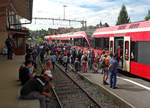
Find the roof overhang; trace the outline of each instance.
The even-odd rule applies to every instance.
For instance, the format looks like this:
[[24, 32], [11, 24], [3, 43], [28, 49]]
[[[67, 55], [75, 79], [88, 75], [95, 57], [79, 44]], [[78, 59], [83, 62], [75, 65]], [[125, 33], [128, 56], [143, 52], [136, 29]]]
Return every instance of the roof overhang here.
[[19, 29], [21, 30], [18, 30], [14, 29], [16, 30], [12, 29], [8, 29], [7, 31], [12, 34], [22, 34], [19, 36], [24, 36], [28, 37], [29, 35], [29, 30], [23, 30]]
[[33, 0], [0, 0], [0, 8], [6, 8], [10, 9], [11, 7], [11, 11], [12, 9], [14, 13], [22, 17], [31, 21], [32, 20], [32, 16], [33, 4]]
[[23, 17], [24, 18], [29, 19], [27, 20], [32, 20], [32, 14], [33, 4], [33, 0], [12, 0], [12, 3], [14, 7], [16, 10], [16, 14]]

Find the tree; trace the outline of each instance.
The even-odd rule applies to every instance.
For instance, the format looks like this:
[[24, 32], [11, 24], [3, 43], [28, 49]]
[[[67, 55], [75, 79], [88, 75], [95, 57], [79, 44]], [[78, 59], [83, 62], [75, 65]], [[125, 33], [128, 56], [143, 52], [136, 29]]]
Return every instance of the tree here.
[[102, 26], [106, 27], [109, 27], [108, 23], [106, 23]]
[[128, 15], [125, 5], [123, 5], [119, 14], [117, 23], [116, 24], [116, 25], [125, 24], [129, 23], [130, 21], [130, 17], [129, 19]]
[[103, 26], [101, 20], [99, 26], [102, 27]]
[[145, 20], [149, 20], [150, 18], [150, 11], [149, 9], [148, 14], [145, 18]]

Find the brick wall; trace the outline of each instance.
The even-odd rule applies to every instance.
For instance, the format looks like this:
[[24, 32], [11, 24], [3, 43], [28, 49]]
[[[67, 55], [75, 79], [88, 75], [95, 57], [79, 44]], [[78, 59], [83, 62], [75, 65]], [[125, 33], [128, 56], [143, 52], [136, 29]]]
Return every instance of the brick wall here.
[[5, 41], [8, 36], [8, 34], [6, 30], [6, 24], [7, 26], [6, 22], [7, 23], [6, 17], [5, 13], [6, 15], [5, 10], [4, 8], [0, 8], [0, 13], [2, 13], [4, 14], [1, 14], [0, 19], [0, 54], [2, 51], [2, 49], [5, 45]]

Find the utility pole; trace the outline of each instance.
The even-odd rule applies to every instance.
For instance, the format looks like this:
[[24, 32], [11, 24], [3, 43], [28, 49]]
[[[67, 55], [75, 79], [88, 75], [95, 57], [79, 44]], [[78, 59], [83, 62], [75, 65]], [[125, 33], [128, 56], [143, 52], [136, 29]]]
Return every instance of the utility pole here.
[[68, 7], [65, 5], [63, 5], [64, 9], [64, 20], [65, 18], [65, 7]]

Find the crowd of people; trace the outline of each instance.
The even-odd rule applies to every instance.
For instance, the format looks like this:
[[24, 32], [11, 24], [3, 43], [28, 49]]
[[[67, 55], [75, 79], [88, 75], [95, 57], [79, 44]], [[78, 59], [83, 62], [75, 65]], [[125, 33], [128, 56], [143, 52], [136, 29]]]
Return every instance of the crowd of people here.
[[44, 61], [46, 62], [46, 66], [42, 68], [42, 72], [41, 70], [40, 74], [34, 74], [38, 71], [37, 68], [37, 57], [42, 54], [42, 47], [40, 47], [40, 50], [34, 46], [29, 46], [27, 45], [26, 51], [25, 62], [20, 66], [19, 73], [19, 79], [21, 83], [22, 87], [20, 91], [20, 97], [23, 99], [39, 99], [40, 103], [40, 108], [46, 108], [46, 99], [51, 97], [51, 94], [49, 92], [50, 88], [52, 88], [52, 74], [50, 66], [51, 66], [51, 60]]
[[[110, 74], [110, 87], [114, 89], [116, 88], [117, 70], [118, 65], [117, 56], [110, 53], [106, 50], [101, 53], [96, 53], [96, 55], [92, 49], [85, 50], [76, 48], [70, 44], [58, 43], [53, 43], [44, 41], [33, 46], [27, 46], [25, 59], [25, 63], [20, 67], [19, 72], [19, 79], [21, 83], [23, 86], [21, 90], [21, 97], [25, 99], [35, 99], [35, 98], [39, 99], [41, 104], [41, 108], [46, 108], [46, 104], [45, 101], [46, 97], [51, 97], [51, 96], [48, 91], [48, 88], [51, 88], [52, 75], [52, 71], [55, 71], [55, 66], [56, 62], [64, 66], [66, 72], [67, 70], [68, 72], [68, 65], [73, 67], [75, 70], [75, 72], [84, 72], [84, 73], [88, 72], [92, 72], [97, 73], [99, 72], [103, 74], [103, 83], [104, 85], [108, 85], [108, 77]], [[35, 73], [37, 70], [37, 57], [39, 57], [42, 64], [46, 64], [46, 65], [42, 70], [41, 74], [37, 76]]]
[[[104, 85], [108, 85], [107, 81], [109, 74], [110, 76], [110, 87], [115, 88], [116, 82], [116, 78], [117, 68], [119, 64], [119, 59], [118, 54], [113, 55], [112, 53], [107, 50], [103, 50], [103, 52], [101, 53], [95, 53], [93, 49], [83, 50], [84, 49], [79, 49], [74, 46], [70, 45], [72, 44], [60, 43], [50, 43], [46, 42], [46, 43], [40, 45], [38, 49], [40, 49], [39, 51], [41, 50], [40, 57], [42, 62], [48, 59], [51, 60], [53, 71], [55, 68], [55, 64], [56, 60], [59, 64], [64, 65], [66, 72], [68, 68], [68, 64], [74, 68], [77, 73], [79, 71], [84, 72], [88, 72], [86, 71], [97, 73], [99, 72], [103, 74], [103, 83]], [[39, 48], [43, 48], [41, 49]]]

